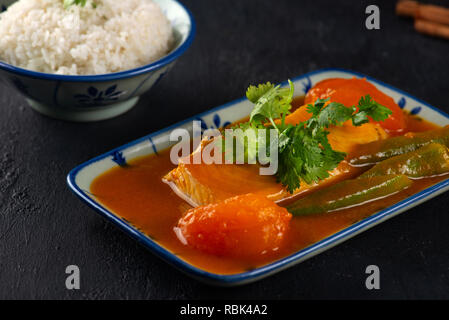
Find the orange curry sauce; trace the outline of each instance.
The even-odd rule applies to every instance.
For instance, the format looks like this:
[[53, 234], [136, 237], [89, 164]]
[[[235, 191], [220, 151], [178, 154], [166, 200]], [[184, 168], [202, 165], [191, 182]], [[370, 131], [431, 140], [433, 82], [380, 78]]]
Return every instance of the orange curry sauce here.
[[[168, 149], [156, 155], [146, 156], [130, 161], [127, 167], [115, 167], [94, 180], [91, 186], [91, 191], [102, 204], [116, 214], [129, 222], [164, 247], [182, 259], [193, 265], [207, 271], [220, 274], [232, 274], [242, 272], [256, 268], [294, 253], [367, 217], [442, 180], [447, 179], [448, 175], [438, 177], [415, 180], [411, 187], [401, 192], [386, 198], [359, 206], [327, 214], [304, 217], [293, 217], [290, 223], [290, 230], [282, 248], [268, 257], [262, 257], [250, 261], [239, 259], [215, 256], [195, 250], [181, 243], [173, 230], [181, 216], [191, 207], [176, 195], [168, 185], [162, 182], [162, 177], [175, 167], [170, 160]], [[415, 116], [404, 114], [407, 125], [407, 131], [417, 132], [431, 130], [439, 127]], [[303, 98], [297, 98], [294, 103], [295, 108], [303, 104]]]

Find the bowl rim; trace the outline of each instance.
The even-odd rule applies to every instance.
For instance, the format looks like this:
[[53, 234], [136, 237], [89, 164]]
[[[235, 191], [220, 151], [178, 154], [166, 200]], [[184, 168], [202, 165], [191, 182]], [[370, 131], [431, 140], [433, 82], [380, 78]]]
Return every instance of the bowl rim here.
[[165, 56], [149, 64], [128, 70], [112, 73], [96, 75], [63, 75], [39, 72], [17, 67], [0, 60], [0, 69], [19, 75], [39, 79], [73, 82], [95, 82], [110, 81], [130, 78], [156, 70], [172, 62], [180, 57], [191, 45], [196, 33], [196, 23], [192, 13], [184, 4], [177, 0], [168, 0], [178, 4], [187, 14], [190, 24], [190, 29], [188, 35], [180, 45], [174, 50]]

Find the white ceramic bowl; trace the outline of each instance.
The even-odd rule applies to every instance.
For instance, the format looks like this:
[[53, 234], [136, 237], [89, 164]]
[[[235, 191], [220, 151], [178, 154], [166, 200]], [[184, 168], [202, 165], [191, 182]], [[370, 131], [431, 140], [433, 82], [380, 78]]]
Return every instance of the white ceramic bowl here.
[[[25, 96], [31, 107], [37, 111], [48, 116], [64, 120], [85, 122], [103, 120], [117, 116], [131, 109], [138, 101], [140, 96], [152, 87], [172, 68], [176, 60], [191, 46], [195, 33], [195, 23], [191, 13], [180, 3], [176, 0], [152, 0], [158, 3], [172, 24], [175, 40], [174, 48], [168, 55], [150, 64], [127, 71], [102, 75], [72, 76], [41, 73], [23, 69], [0, 61], [0, 76], [7, 84], [11, 85]], [[14, 1], [0, 0], [0, 6], [3, 11]]]

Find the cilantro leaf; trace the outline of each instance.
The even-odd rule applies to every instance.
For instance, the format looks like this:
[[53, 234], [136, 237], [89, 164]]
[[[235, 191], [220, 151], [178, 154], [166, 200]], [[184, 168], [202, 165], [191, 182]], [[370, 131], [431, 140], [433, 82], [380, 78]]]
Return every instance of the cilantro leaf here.
[[382, 121], [392, 114], [392, 111], [386, 107], [381, 105], [372, 99], [369, 94], [361, 98], [358, 104], [358, 112], [353, 118], [353, 124], [356, 126], [369, 122], [369, 116], [375, 121]]
[[246, 95], [247, 99], [253, 103], [257, 103], [258, 100], [270, 90], [274, 88], [274, 84], [268, 82], [265, 84], [260, 84], [257, 86], [250, 85], [247, 90]]
[[261, 122], [267, 121], [271, 122], [273, 126], [277, 126], [274, 123], [274, 119], [280, 118], [285, 119], [285, 117], [289, 112], [293, 98], [294, 91], [294, 87], [291, 81], [289, 81], [290, 88], [281, 88], [280, 85], [274, 86], [269, 82], [264, 85], [260, 85], [255, 89], [248, 89], [249, 95], [252, 99], [264, 91], [264, 92], [258, 99], [250, 116], [250, 122], [263, 123]]
[[333, 125], [342, 125], [346, 121], [351, 118], [353, 113], [356, 111], [355, 107], [351, 107], [349, 108], [344, 106], [343, 104], [339, 103], [332, 102], [325, 108], [316, 117], [318, 121], [319, 126], [327, 128]]
[[313, 117], [317, 117], [330, 99], [328, 98], [326, 99], [317, 99], [315, 103], [312, 105], [313, 104], [309, 104], [307, 107], [307, 111], [312, 114]]
[[[87, 0], [63, 0], [63, 3], [64, 9], [68, 9], [70, 6], [75, 5], [80, 5], [82, 7], [86, 6]], [[97, 7], [97, 5], [94, 1], [92, 4], [93, 9]]]

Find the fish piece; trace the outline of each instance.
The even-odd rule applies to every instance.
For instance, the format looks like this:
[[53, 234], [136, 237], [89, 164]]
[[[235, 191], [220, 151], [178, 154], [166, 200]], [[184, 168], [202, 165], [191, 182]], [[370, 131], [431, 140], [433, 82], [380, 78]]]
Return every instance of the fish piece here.
[[[259, 174], [259, 165], [219, 164], [201, 164], [183, 163], [182, 158], [178, 166], [163, 178], [164, 182], [168, 183], [175, 192], [192, 206], [203, 205], [223, 200], [241, 194], [252, 193], [265, 196], [271, 200], [277, 202], [289, 199], [294, 196], [301, 195], [334, 182], [353, 177], [359, 170], [350, 166], [346, 161], [341, 162], [337, 168], [330, 172], [330, 177], [310, 185], [302, 182], [300, 187], [291, 194], [278, 182], [274, 176], [263, 176]], [[348, 153], [352, 148], [360, 143], [365, 143], [382, 139], [388, 136], [384, 130], [376, 124], [368, 123], [360, 127], [348, 126], [330, 128], [329, 141], [332, 147], [336, 150]]]
[[352, 125], [348, 126], [345, 125], [340, 127], [333, 127], [329, 129], [330, 134], [328, 135], [328, 139], [333, 149], [339, 151], [344, 152], [348, 154], [354, 152], [355, 148], [356, 148], [360, 145], [386, 139], [390, 136], [388, 134], [378, 123], [367, 123], [357, 127]]

